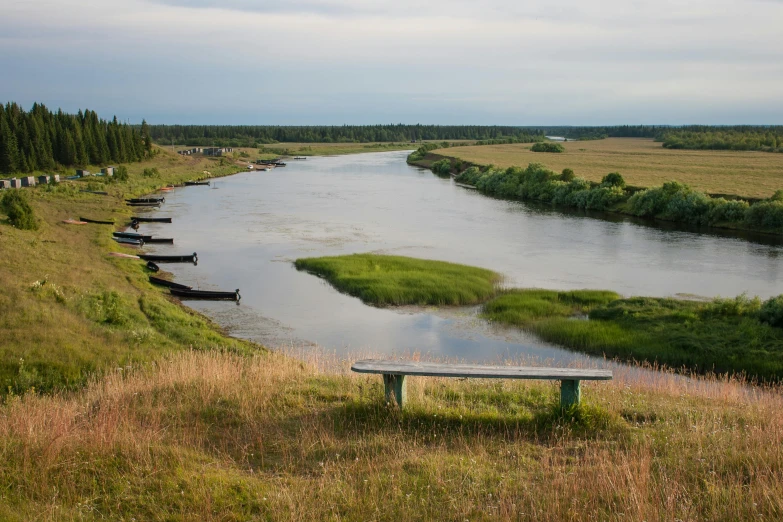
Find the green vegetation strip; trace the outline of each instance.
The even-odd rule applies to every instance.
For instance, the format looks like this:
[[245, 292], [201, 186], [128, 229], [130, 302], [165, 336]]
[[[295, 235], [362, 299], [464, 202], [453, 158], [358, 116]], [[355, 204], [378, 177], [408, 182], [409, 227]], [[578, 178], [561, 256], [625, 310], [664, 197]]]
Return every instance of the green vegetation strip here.
[[297, 259], [295, 263], [297, 269], [307, 271], [325, 279], [340, 291], [359, 298], [365, 303], [378, 306], [399, 305], [470, 305], [484, 302], [496, 294], [496, 286], [500, 279], [499, 274], [485, 269], [438, 261], [416, 259], [407, 257], [369, 254], [357, 254], [342, 256]]
[[661, 364], [677, 368], [683, 367], [700, 372], [742, 373], [751, 378], [766, 381], [781, 381], [783, 373], [783, 297], [776, 297], [764, 302], [742, 296], [732, 299], [717, 299], [706, 302], [644, 297], [621, 299], [614, 292], [589, 290], [564, 292], [534, 289], [508, 291], [486, 304], [482, 315], [489, 320], [526, 329], [545, 340], [590, 354]]

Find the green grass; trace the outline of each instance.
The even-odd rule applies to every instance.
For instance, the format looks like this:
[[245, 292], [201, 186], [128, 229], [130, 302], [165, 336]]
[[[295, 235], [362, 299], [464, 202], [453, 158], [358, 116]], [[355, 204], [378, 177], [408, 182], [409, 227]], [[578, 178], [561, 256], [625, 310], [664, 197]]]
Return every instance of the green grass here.
[[[612, 292], [594, 291], [559, 292], [546, 290], [512, 290], [485, 304], [482, 315], [489, 320], [526, 329], [547, 341], [590, 354], [661, 364], [676, 368], [685, 368], [699, 372], [740, 373], [764, 381], [780, 381], [783, 377], [783, 329], [759, 321], [760, 302], [741, 296], [732, 300], [717, 300], [706, 302], [641, 297], [622, 299]], [[585, 320], [584, 314], [589, 314], [589, 320]]]
[[[132, 251], [111, 241], [111, 232], [124, 225], [134, 210], [123, 205], [123, 197], [152, 192], [158, 187], [205, 175], [205, 170], [216, 176], [236, 172], [237, 168], [217, 161], [182, 158], [163, 151], [149, 161], [128, 165], [128, 182], [109, 182], [103, 177], [21, 190], [34, 212], [37, 230], [22, 230], [12, 226], [0, 210], [0, 331], [0, 393], [19, 393], [32, 388], [45, 392], [76, 389], [107, 370], [144, 364], [178, 350], [228, 350], [236, 352], [251, 352], [260, 349], [250, 343], [225, 337], [216, 326], [167, 297], [167, 293], [150, 285], [142, 261], [107, 258], [109, 251]], [[63, 224], [62, 220], [81, 216], [115, 220], [117, 227], [94, 225], [75, 226]], [[110, 197], [79, 192], [85, 188], [108, 191]], [[157, 177], [144, 177], [143, 170], [157, 168]]]
[[295, 263], [296, 268], [316, 275], [325, 279], [340, 291], [359, 298], [365, 303], [378, 306], [399, 305], [471, 305], [483, 302], [495, 295], [500, 275], [489, 270], [439, 261], [417, 259], [406, 257], [369, 254], [356, 254], [341, 256], [297, 259]]

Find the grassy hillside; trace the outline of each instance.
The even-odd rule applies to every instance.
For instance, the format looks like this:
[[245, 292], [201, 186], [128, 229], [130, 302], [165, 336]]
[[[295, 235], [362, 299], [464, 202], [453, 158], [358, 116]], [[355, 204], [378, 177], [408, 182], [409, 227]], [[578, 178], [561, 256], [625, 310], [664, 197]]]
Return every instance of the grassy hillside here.
[[433, 151], [435, 155], [457, 158], [480, 165], [492, 164], [498, 167], [526, 166], [530, 163], [543, 163], [547, 168], [559, 172], [567, 168], [573, 169], [576, 175], [589, 181], [600, 182], [605, 175], [612, 172], [619, 172], [629, 185], [637, 187], [654, 187], [672, 180], [684, 183], [697, 190], [713, 194], [727, 194], [755, 198], [768, 198], [783, 187], [783, 161], [779, 155], [748, 151], [703, 151], [667, 149], [650, 139], [622, 138], [610, 138], [605, 140], [564, 142], [565, 152], [560, 154], [544, 154], [532, 152], [528, 144], [493, 145], [460, 147]]
[[[16, 229], [0, 213], [0, 302], [0, 382], [3, 390], [74, 388], [83, 385], [92, 374], [111, 368], [131, 366], [148, 361], [161, 354], [183, 349], [223, 348], [238, 351], [253, 350], [249, 344], [224, 337], [205, 319], [176, 304], [147, 282], [147, 273], [142, 261], [110, 258], [107, 253], [113, 251], [133, 252], [111, 241], [111, 232], [125, 226], [132, 211], [122, 203], [123, 197], [146, 193], [159, 186], [205, 175], [205, 169], [215, 176], [236, 172], [236, 167], [212, 161], [187, 159], [163, 153], [147, 163], [129, 165], [129, 182], [105, 184], [100, 180], [64, 182], [57, 186], [42, 186], [22, 191], [34, 210], [39, 227], [35, 232]], [[118, 226], [63, 224], [62, 220], [81, 217], [114, 220]], [[79, 192], [86, 188], [108, 191], [110, 197]], [[143, 170], [155, 168], [157, 176], [144, 177]]]

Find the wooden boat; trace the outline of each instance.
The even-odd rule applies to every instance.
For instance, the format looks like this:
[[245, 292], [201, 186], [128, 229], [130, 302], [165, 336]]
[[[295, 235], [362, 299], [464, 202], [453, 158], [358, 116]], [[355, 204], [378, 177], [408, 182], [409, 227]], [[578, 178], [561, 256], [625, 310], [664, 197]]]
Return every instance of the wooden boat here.
[[114, 224], [114, 221], [95, 220], [87, 218], [82, 217], [78, 218], [83, 222], [95, 224], [112, 225]]
[[167, 192], [172, 191], [174, 187], [163, 187], [157, 190], [160, 190], [158, 191]]
[[135, 221], [141, 223], [171, 223], [173, 219], [169, 217], [167, 218], [159, 218], [141, 217], [133, 216], [130, 221]]
[[130, 203], [126, 202], [127, 207], [128, 206], [135, 207], [157, 207], [161, 205], [161, 201], [155, 201], [157, 202], [137, 203]]
[[159, 238], [151, 237], [148, 239], [144, 239], [145, 243], [149, 243], [152, 244], [156, 243], [161, 244], [171, 244], [175, 243], [173, 238]]
[[191, 290], [192, 287], [180, 284], [160, 278], [153, 276], [149, 276], [150, 283], [175, 289], [184, 290]]
[[108, 255], [112, 257], [120, 258], [133, 259], [140, 259], [140, 257], [136, 255], [126, 254], [124, 253], [112, 252], [108, 254]]
[[190, 262], [197, 263], [198, 258], [195, 252], [190, 255], [153, 255], [145, 254], [138, 256], [142, 259], [147, 261], [162, 262], [169, 262], [173, 263], [180, 262]]
[[132, 246], [142, 246], [144, 245], [144, 241], [140, 239], [136, 239], [117, 237], [113, 237], [112, 239], [119, 243], [126, 244]]
[[233, 292], [211, 291], [189, 290], [174, 288], [170, 288], [170, 293], [180, 298], [193, 299], [227, 300], [239, 301], [241, 297], [239, 293], [239, 289]]
[[276, 167], [285, 167], [286, 165], [286, 163], [281, 162], [277, 162], [272, 164], [273, 165]]
[[306, 160], [307, 158], [308, 157], [298, 156], [293, 158], [295, 159], [293, 160]]
[[[108, 192], [104, 191], [96, 191], [84, 190], [80, 190], [81, 193], [85, 193], [99, 195], [108, 196], [109, 194]], [[68, 179], [72, 179], [70, 176], [69, 178], [65, 178]]]
[[209, 186], [211, 182], [207, 181], [185, 181], [184, 184], [186, 186]]
[[140, 240], [144, 241], [145, 243], [152, 239], [152, 236], [129, 232], [114, 232], [113, 235], [116, 238], [122, 238]]
[[149, 261], [146, 263], [146, 267], [153, 272], [157, 273], [160, 269], [159, 269], [158, 265], [151, 261]]
[[135, 204], [150, 203], [161, 203], [165, 202], [165, 197], [151, 197], [149, 198], [138, 198], [126, 199], [127, 203]]
[[61, 221], [66, 224], [79, 225], [84, 225], [89, 223], [82, 221], [70, 219], [65, 220]]

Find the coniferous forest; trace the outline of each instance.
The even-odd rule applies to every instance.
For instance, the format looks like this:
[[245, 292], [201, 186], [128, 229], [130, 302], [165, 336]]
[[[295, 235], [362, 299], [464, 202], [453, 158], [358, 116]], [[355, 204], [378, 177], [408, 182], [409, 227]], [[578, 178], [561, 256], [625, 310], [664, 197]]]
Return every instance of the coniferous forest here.
[[100, 119], [95, 111], [87, 110], [69, 115], [59, 110], [55, 113], [43, 105], [36, 102], [28, 112], [15, 103], [8, 102], [5, 106], [0, 105], [0, 172], [9, 174], [19, 172], [23, 173], [62, 167], [93, 165], [139, 161], [152, 153], [152, 144], [146, 122], [139, 128], [118, 122], [116, 116], [110, 121]]

